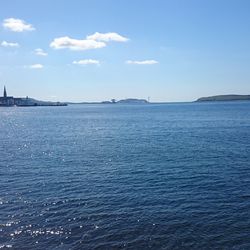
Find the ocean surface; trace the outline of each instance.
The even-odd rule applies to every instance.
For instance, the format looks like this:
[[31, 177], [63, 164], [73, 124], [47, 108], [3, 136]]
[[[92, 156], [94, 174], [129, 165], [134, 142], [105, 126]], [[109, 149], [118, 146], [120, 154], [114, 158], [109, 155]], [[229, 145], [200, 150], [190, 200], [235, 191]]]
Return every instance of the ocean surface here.
[[24, 107], [0, 108], [0, 249], [153, 249], [250, 249], [250, 102], [221, 102], [219, 103], [186, 103], [138, 105], [73, 105], [66, 107]]

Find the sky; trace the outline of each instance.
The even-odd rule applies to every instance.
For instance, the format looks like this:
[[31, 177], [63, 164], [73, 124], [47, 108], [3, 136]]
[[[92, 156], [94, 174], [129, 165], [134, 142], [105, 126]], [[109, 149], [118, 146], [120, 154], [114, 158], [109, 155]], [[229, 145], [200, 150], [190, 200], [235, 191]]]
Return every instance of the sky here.
[[155, 102], [165, 102], [192, 101], [202, 96], [225, 94], [250, 94], [250, 0], [108, 0], [0, 0], [0, 92], [5, 84], [9, 95], [18, 96], [28, 96], [42, 100], [63, 101], [98, 101], [129, 98], [143, 98]]

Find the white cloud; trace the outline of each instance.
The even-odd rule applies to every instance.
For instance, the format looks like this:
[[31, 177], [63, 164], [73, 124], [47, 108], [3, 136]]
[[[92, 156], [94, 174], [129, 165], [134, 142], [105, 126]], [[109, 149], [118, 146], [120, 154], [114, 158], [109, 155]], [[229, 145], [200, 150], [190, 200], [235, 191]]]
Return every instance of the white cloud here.
[[71, 50], [85, 50], [96, 49], [106, 47], [106, 42], [112, 41], [121, 42], [125, 42], [129, 40], [129, 39], [120, 35], [116, 33], [101, 33], [97, 32], [92, 35], [88, 36], [84, 39], [74, 39], [67, 36], [63, 37], [56, 38], [50, 43], [50, 47], [54, 48], [55, 49], [63, 49], [67, 48]]
[[92, 59], [83, 59], [85, 60], [73, 61], [73, 64], [84, 65], [92, 64], [96, 65], [100, 65], [100, 61]]
[[34, 65], [30, 65], [29, 68], [34, 69], [42, 69], [44, 66], [41, 64], [32, 64]]
[[19, 47], [19, 45], [20, 44], [11, 42], [3, 41], [2, 41], [1, 46], [6, 47]]
[[51, 47], [55, 49], [62, 49], [67, 48], [71, 50], [85, 50], [102, 48], [106, 46], [107, 45], [103, 42], [100, 42], [92, 40], [88, 40], [84, 39], [83, 40], [73, 39], [69, 37], [64, 37], [56, 38], [51, 42], [50, 47]]
[[89, 40], [102, 41], [107, 42], [112, 41], [121, 42], [125, 42], [129, 40], [129, 39], [118, 34], [113, 32], [105, 33], [101, 33], [97, 32], [92, 35], [87, 36], [88, 41]]
[[128, 64], [132, 64], [143, 65], [147, 65], [158, 64], [159, 62], [155, 60], [151, 60], [137, 61], [136, 61], [129, 60], [125, 62]]
[[6, 18], [8, 19], [4, 19], [3, 24], [2, 24], [4, 28], [8, 29], [15, 32], [32, 31], [36, 29], [32, 26], [32, 25], [25, 22], [24, 20], [12, 18]]
[[35, 54], [41, 56], [46, 56], [49, 54], [47, 53], [41, 49], [39, 48], [37, 49], [35, 49]]

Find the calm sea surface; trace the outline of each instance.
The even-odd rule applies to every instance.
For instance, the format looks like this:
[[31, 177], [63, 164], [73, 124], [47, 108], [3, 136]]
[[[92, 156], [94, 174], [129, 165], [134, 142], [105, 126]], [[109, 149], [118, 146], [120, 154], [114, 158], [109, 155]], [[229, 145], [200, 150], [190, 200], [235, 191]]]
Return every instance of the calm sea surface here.
[[195, 249], [250, 249], [250, 102], [204, 103], [150, 105], [77, 105], [65, 107], [0, 108], [0, 248], [25, 249]]

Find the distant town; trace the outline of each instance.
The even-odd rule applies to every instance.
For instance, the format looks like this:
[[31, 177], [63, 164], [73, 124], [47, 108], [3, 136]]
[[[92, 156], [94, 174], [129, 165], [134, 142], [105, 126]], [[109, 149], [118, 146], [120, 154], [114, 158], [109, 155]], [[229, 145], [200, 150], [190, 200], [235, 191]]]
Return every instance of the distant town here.
[[15, 106], [24, 106], [28, 107], [37, 106], [67, 106], [67, 103], [55, 102], [49, 102], [36, 100], [32, 98], [26, 97], [19, 97], [17, 98], [12, 96], [8, 96], [7, 93], [5, 85], [3, 95], [4, 96], [0, 97], [0, 106], [8, 107]]

